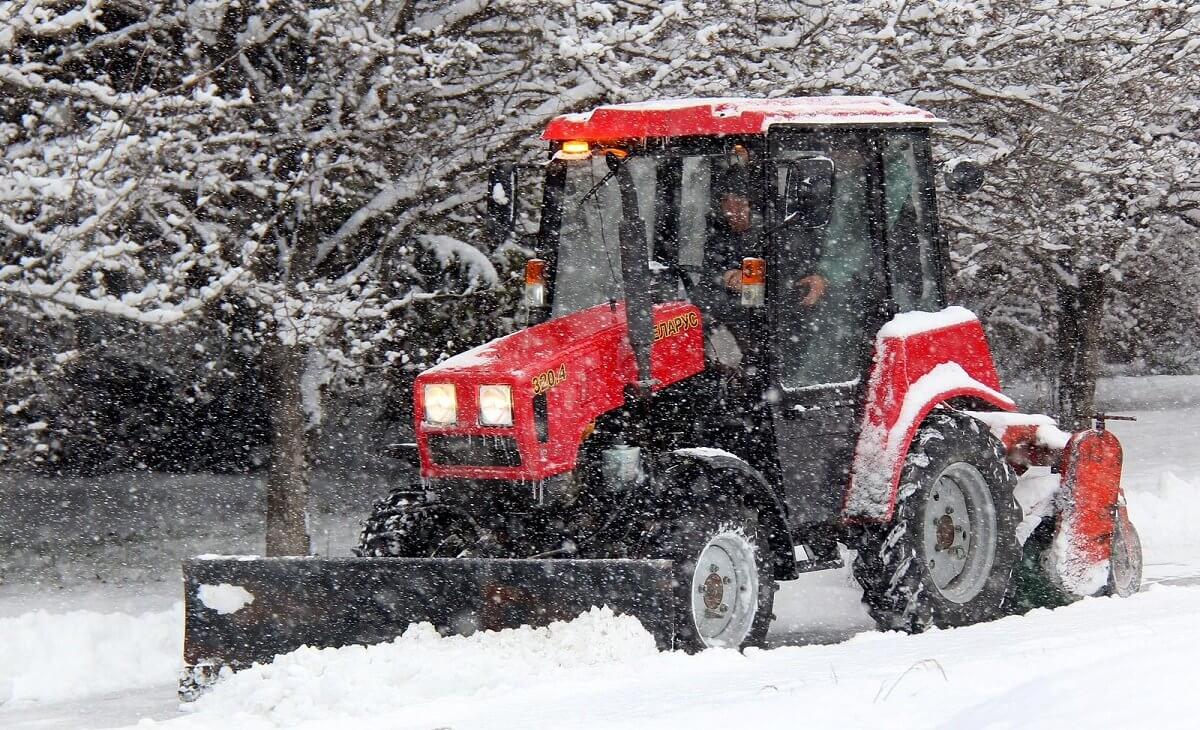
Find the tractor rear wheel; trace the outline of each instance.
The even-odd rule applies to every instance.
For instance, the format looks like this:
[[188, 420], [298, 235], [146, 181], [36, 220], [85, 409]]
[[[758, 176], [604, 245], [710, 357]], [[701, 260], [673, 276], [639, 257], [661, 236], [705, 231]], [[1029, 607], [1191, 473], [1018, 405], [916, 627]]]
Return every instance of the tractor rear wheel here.
[[387, 497], [376, 502], [371, 515], [363, 521], [358, 545], [353, 552], [360, 557], [460, 557], [470, 554], [481, 541], [479, 529], [466, 515], [448, 505], [429, 498], [427, 494], [404, 491], [394, 491]]
[[1015, 531], [1022, 514], [1013, 494], [1017, 478], [1005, 458], [1003, 447], [979, 421], [953, 413], [939, 412], [928, 417], [915, 436], [901, 476], [899, 493], [893, 523], [864, 537], [854, 564], [854, 574], [864, 589], [863, 601], [881, 629], [918, 632], [930, 627], [961, 626], [1001, 616], [1010, 579], [1020, 551]]
[[705, 489], [706, 485], [698, 485], [691, 494], [707, 494], [707, 499], [690, 501], [687, 506], [673, 511], [671, 518], [655, 521], [644, 553], [645, 557], [670, 559], [675, 562], [676, 647], [692, 653], [711, 647], [738, 648], [763, 645], [771, 621], [775, 584], [768, 558], [770, 554], [765, 531], [759, 525], [757, 512], [745, 505], [741, 497]]

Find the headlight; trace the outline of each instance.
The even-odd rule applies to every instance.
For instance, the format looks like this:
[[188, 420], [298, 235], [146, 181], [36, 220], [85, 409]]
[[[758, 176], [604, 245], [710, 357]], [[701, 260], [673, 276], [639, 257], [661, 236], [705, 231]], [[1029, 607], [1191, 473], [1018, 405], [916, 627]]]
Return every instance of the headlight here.
[[424, 400], [425, 422], [430, 424], [441, 425], [454, 425], [457, 421], [457, 407], [455, 386], [451, 384], [426, 384], [424, 388]]
[[484, 385], [479, 387], [479, 419], [481, 425], [496, 426], [512, 426], [512, 411], [511, 388], [507, 385]]

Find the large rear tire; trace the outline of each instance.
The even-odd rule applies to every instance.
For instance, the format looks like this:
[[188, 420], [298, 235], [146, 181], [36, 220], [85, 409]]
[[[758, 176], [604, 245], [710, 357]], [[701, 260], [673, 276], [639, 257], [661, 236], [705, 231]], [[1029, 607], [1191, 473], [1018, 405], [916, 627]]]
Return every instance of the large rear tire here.
[[900, 489], [893, 523], [864, 537], [854, 564], [854, 574], [864, 589], [863, 601], [881, 629], [919, 632], [927, 628], [961, 626], [1002, 616], [1009, 581], [1021, 550], [1015, 534], [1022, 515], [1013, 493], [1017, 478], [1006, 460], [1002, 446], [979, 421], [951, 412], [936, 412], [928, 417], [915, 436], [900, 479]]
[[480, 530], [466, 515], [450, 506], [429, 498], [427, 494], [402, 491], [396, 491], [375, 503], [372, 514], [363, 521], [358, 545], [353, 552], [360, 557], [460, 557], [471, 554], [480, 541]]
[[670, 517], [655, 521], [643, 552], [645, 557], [671, 559], [675, 564], [676, 647], [689, 652], [715, 647], [734, 648], [763, 645], [770, 624], [776, 584], [770, 567], [766, 530], [760, 527], [757, 512], [746, 505], [740, 495], [712, 489], [707, 476], [699, 474], [684, 492], [694, 497], [683, 506], [670, 512]]

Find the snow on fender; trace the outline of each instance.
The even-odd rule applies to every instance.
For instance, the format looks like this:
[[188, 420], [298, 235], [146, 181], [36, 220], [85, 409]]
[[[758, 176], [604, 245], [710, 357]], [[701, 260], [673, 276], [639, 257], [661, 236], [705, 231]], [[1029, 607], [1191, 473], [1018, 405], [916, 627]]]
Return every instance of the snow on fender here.
[[949, 307], [938, 312], [910, 312], [898, 314], [878, 331], [863, 418], [841, 516], [847, 520], [889, 521], [894, 513], [899, 477], [908, 445], [922, 419], [937, 404], [965, 396], [1007, 412], [1015, 409], [1015, 403], [1000, 391], [1000, 384], [982, 326], [971, 312], [961, 307]]
[[197, 597], [204, 606], [222, 615], [235, 613], [254, 601], [254, 595], [241, 586], [237, 586], [225, 583], [215, 585], [205, 584], [200, 585], [197, 591]]

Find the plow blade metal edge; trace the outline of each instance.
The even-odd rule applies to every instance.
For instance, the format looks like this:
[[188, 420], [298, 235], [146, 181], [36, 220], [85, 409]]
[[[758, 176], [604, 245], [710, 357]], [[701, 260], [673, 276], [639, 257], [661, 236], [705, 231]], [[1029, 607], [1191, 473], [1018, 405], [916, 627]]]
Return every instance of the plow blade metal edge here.
[[[674, 635], [672, 562], [662, 560], [390, 558], [220, 558], [186, 560], [183, 565], [185, 588], [185, 664], [191, 667], [205, 666], [211, 674], [223, 666], [239, 669], [300, 647], [329, 647], [386, 642], [400, 635], [411, 622], [431, 622], [442, 634], [469, 634], [475, 631], [544, 625], [557, 620], [570, 620], [594, 606], [608, 606], [616, 613], [636, 616], [664, 650], [672, 647]], [[234, 605], [212, 596], [235, 596]]]

